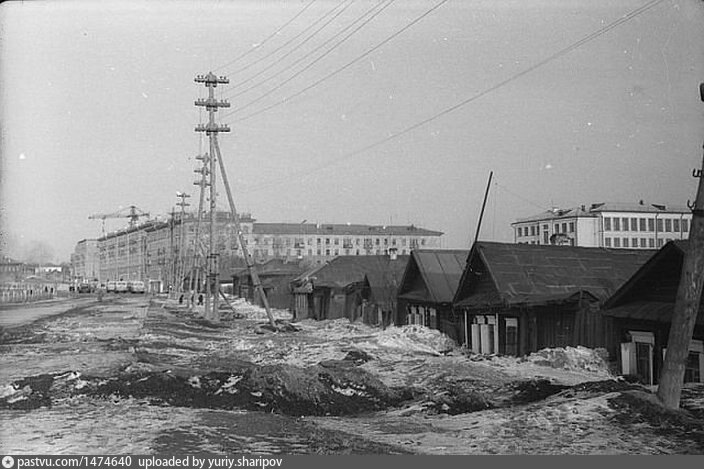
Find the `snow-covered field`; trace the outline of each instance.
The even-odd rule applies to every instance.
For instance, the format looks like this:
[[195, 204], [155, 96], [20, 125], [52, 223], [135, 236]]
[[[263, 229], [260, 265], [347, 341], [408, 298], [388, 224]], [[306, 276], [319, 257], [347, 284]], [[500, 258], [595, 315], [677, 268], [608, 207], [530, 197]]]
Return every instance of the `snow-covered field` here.
[[[439, 332], [420, 326], [378, 328], [343, 320], [293, 322], [296, 331], [272, 333], [260, 327], [268, 320], [264, 310], [238, 299], [232, 300], [236, 313], [222, 309], [223, 322], [215, 325], [202, 320], [198, 312], [172, 301], [148, 303], [144, 298], [111, 297], [73, 313], [45, 318], [28, 326], [2, 330], [0, 345], [0, 415], [0, 453], [157, 453], [202, 452], [214, 454], [262, 453], [559, 454], [704, 454], [704, 386], [687, 386], [682, 404], [693, 413], [662, 412], [648, 400], [648, 389], [635, 389], [611, 376], [600, 352], [580, 347], [544, 350], [525, 358], [472, 356]], [[304, 412], [286, 401], [266, 402], [282, 390], [297, 398], [319, 399], [318, 391], [337, 400], [338, 416]], [[260, 405], [275, 413], [229, 408], [222, 394], [246, 392], [253, 409]], [[346, 399], [369, 399], [373, 388], [392, 397], [368, 407], [348, 406]], [[98, 392], [107, 381], [133, 380], [109, 394]], [[197, 393], [216, 383], [212, 402]], [[320, 391], [309, 387], [323, 376], [329, 381]], [[288, 311], [274, 311], [276, 320], [290, 321]], [[158, 383], [180, 385], [165, 394]], [[51, 374], [48, 381], [24, 379]], [[39, 397], [41, 381], [50, 383]], [[145, 390], [139, 382], [157, 384]], [[181, 399], [182, 393], [193, 394], [189, 401]]]

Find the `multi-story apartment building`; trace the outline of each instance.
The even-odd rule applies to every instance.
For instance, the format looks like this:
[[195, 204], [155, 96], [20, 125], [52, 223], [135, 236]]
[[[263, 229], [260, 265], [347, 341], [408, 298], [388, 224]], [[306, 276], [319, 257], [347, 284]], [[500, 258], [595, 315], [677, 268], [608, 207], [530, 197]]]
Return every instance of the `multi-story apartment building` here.
[[515, 243], [542, 244], [563, 244], [575, 246], [638, 249], [658, 249], [670, 240], [687, 239], [692, 216], [690, 210], [680, 207], [669, 207], [657, 204], [648, 205], [641, 201], [637, 204], [595, 203], [588, 208], [584, 206], [567, 209], [553, 209], [531, 217], [520, 219], [512, 224]]
[[71, 264], [72, 280], [78, 282], [91, 281], [100, 277], [100, 260], [98, 254], [98, 243], [97, 239], [83, 239], [77, 243], [74, 251], [71, 255]]
[[[344, 224], [284, 223], [258, 223], [248, 213], [240, 216], [240, 225], [249, 253], [257, 263], [272, 259], [307, 260], [313, 263], [321, 263], [340, 255], [372, 255], [387, 254], [393, 247], [399, 255], [408, 254], [414, 248], [442, 248], [442, 232], [429, 230], [412, 225], [392, 226]], [[190, 213], [186, 213], [181, 224], [181, 216], [177, 213], [168, 221], [153, 220], [138, 226], [107, 234], [97, 239], [100, 281], [140, 279], [152, 283], [152, 289], [163, 289], [181, 268], [189, 272], [195, 248], [202, 253], [207, 253], [209, 244], [208, 217], [202, 218], [198, 229], [197, 217]], [[217, 212], [215, 236], [216, 250], [221, 258], [242, 258], [242, 252], [230, 212]], [[200, 230], [198, 237], [200, 241], [196, 242], [196, 229]]]

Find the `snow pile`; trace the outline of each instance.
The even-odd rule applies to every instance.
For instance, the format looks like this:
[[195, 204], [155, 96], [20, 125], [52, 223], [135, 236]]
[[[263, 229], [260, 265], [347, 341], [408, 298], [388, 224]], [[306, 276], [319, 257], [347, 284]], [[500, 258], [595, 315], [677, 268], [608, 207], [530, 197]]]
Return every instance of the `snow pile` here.
[[608, 365], [605, 360], [606, 352], [602, 349], [590, 349], [582, 346], [572, 347], [568, 347], [562, 348], [545, 348], [526, 357], [527, 361], [531, 362], [537, 365], [548, 366], [554, 368], [577, 371], [584, 371], [608, 374]]
[[[259, 320], [268, 320], [268, 316], [265, 308], [248, 303], [244, 298], [238, 298], [231, 301], [231, 303], [237, 313], [240, 314], [248, 319]], [[275, 320], [292, 320], [292, 315], [289, 311], [285, 310], [270, 308], [272, 314]]]
[[393, 348], [418, 353], [426, 353], [432, 355], [442, 355], [454, 349], [456, 345], [451, 339], [441, 332], [437, 330], [418, 325], [405, 325], [397, 327], [393, 326], [378, 333], [376, 337], [379, 345], [383, 347]]

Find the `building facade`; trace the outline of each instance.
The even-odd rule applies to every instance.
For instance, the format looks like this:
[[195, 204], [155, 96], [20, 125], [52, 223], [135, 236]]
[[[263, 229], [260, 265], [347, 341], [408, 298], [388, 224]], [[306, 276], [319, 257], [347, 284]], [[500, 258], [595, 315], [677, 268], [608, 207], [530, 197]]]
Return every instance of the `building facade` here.
[[77, 243], [73, 253], [71, 255], [71, 269], [72, 281], [77, 282], [87, 282], [100, 278], [100, 261], [98, 253], [98, 243], [97, 239], [83, 239]]
[[601, 203], [567, 209], [553, 209], [534, 216], [518, 220], [511, 225], [514, 231], [514, 239], [515, 243], [547, 245], [551, 244], [590, 247], [601, 247], [621, 249], [659, 249], [666, 243], [673, 240], [687, 239], [691, 222], [691, 211], [685, 208], [652, 204], [648, 205], [642, 201], [637, 204], [623, 204]]
[[[412, 249], [442, 247], [442, 232], [429, 230], [412, 225], [394, 226], [339, 224], [290, 223], [258, 223], [247, 213], [240, 216], [240, 225], [249, 253], [256, 262], [261, 263], [273, 259], [292, 261], [308, 260], [313, 264], [321, 264], [340, 255], [352, 255], [356, 256], [388, 254], [393, 247], [399, 255], [410, 254]], [[209, 216], [201, 217], [200, 225], [194, 213], [184, 213], [183, 220], [177, 212], [168, 221], [152, 220], [138, 226], [107, 234], [97, 239], [98, 279], [102, 282], [113, 280], [142, 280], [151, 284], [153, 289], [163, 289], [192, 268], [194, 252], [203, 255], [209, 251]], [[215, 222], [215, 249], [222, 263], [243, 258], [233, 219], [230, 212], [217, 212]], [[76, 248], [79, 253], [80, 241]]]

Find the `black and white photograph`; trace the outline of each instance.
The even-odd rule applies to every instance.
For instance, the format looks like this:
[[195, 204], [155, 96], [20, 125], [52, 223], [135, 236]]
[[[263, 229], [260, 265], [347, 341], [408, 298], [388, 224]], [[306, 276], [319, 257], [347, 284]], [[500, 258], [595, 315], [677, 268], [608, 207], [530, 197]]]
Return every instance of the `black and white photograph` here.
[[611, 455], [704, 455], [704, 0], [13, 0], [0, 3], [0, 454], [3, 466], [194, 467], [287, 466], [287, 456], [317, 456], [327, 465], [340, 456]]

